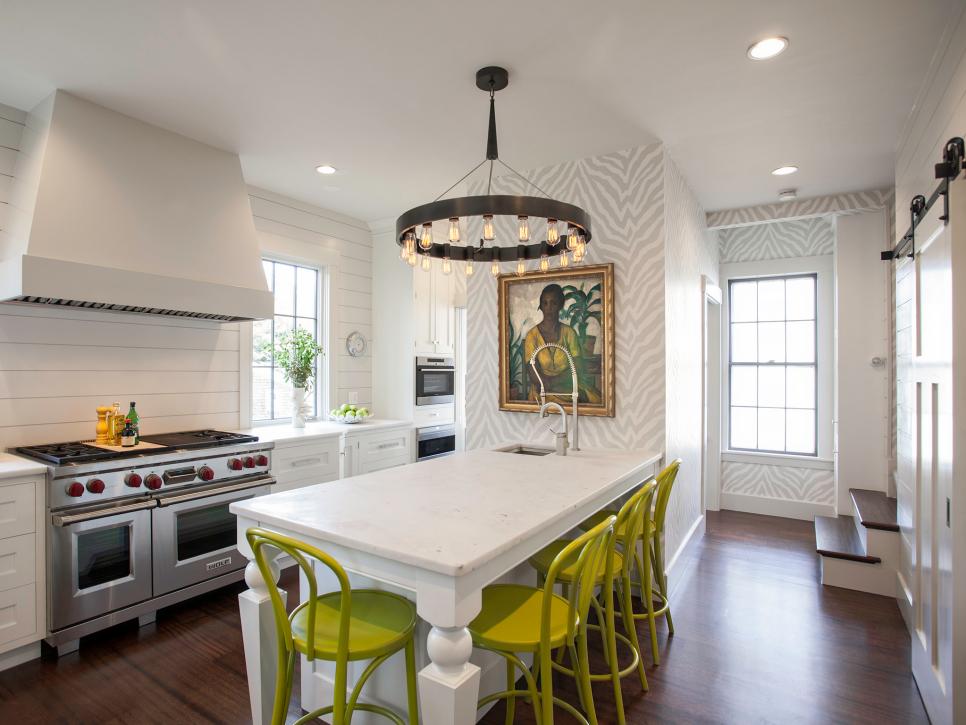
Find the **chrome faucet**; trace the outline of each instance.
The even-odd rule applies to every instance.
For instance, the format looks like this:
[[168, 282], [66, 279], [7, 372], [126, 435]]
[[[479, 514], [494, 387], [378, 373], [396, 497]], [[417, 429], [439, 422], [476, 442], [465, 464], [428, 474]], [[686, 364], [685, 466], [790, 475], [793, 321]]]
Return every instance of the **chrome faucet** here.
[[569, 446], [566, 413], [560, 404], [554, 401], [542, 403], [539, 412], [541, 418], [546, 417], [548, 409], [555, 408], [560, 415], [563, 423], [563, 427], [562, 431], [555, 431], [551, 426], [550, 430], [556, 437], [555, 450], [556, 455], [565, 456]]
[[[534, 351], [529, 362], [540, 384], [540, 397], [541, 405], [539, 413], [541, 417], [546, 417], [548, 408], [556, 404], [562, 416], [565, 417], [563, 408], [555, 403], [547, 404], [545, 386], [537, 368], [536, 361], [538, 353], [547, 348], [556, 348], [561, 350], [565, 355], [568, 361], [572, 376], [572, 406], [573, 426], [572, 441], [568, 442], [568, 447], [575, 451], [579, 451], [578, 415], [578, 384], [576, 367], [573, 357], [567, 349], [558, 343], [545, 343]], [[566, 436], [567, 428], [565, 419], [564, 424], [564, 436]]]

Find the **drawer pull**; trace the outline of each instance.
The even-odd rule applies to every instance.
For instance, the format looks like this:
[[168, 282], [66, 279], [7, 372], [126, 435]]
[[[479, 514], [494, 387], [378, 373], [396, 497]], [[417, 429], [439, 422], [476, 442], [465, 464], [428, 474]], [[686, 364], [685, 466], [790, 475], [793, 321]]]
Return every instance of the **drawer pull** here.
[[319, 457], [312, 457], [295, 460], [291, 462], [290, 466], [294, 468], [307, 466], [322, 463], [322, 459]]
[[399, 442], [390, 442], [388, 443], [384, 443], [377, 446], [378, 450], [383, 450], [389, 448], [401, 447]]

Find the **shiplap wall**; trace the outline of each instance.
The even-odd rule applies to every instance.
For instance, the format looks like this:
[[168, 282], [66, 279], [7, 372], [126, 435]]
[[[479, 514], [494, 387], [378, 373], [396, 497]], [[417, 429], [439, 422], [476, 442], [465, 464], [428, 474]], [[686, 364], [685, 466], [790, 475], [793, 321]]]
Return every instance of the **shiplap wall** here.
[[[96, 406], [120, 401], [125, 408], [131, 400], [137, 400], [144, 432], [161, 432], [206, 427], [228, 429], [240, 427], [239, 323], [225, 324], [126, 314], [36, 308], [8, 304], [0, 305], [0, 449], [34, 443], [93, 438]], [[363, 404], [371, 401], [371, 364], [368, 357], [352, 358], [344, 354], [344, 337], [354, 329], [371, 336], [371, 237], [364, 223], [258, 189], [249, 189], [256, 228], [340, 251], [338, 304], [332, 312], [338, 340], [340, 398], [355, 390]], [[25, 113], [0, 104], [0, 236], [3, 230]]]

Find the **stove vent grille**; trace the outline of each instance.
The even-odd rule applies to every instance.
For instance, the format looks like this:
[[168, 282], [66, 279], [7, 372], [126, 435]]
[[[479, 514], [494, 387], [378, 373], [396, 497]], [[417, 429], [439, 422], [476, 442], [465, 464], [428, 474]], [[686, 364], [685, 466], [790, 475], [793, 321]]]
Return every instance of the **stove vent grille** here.
[[8, 300], [12, 302], [26, 304], [54, 306], [72, 308], [144, 314], [228, 322], [248, 321], [252, 318], [207, 313], [191, 312], [187, 311], [95, 302], [31, 296], [20, 296]]

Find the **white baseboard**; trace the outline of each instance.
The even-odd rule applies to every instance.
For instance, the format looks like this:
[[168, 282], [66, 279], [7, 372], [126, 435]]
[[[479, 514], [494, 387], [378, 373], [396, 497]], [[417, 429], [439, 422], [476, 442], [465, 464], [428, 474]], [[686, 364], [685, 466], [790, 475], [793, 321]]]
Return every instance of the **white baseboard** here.
[[721, 509], [803, 520], [813, 520], [817, 515], [831, 516], [835, 515], [834, 505], [830, 504], [824, 504], [735, 493], [721, 492]]
[[690, 546], [694, 545], [703, 538], [706, 528], [706, 517], [702, 514], [692, 525], [681, 544], [668, 561], [666, 567], [666, 574], [668, 582], [669, 597], [674, 595], [676, 589], [682, 580], [690, 565], [694, 563], [693, 557], [682, 557], [682, 555]]
[[41, 650], [40, 641], [34, 643], [28, 644], [0, 654], [0, 671], [12, 668], [41, 656]]

